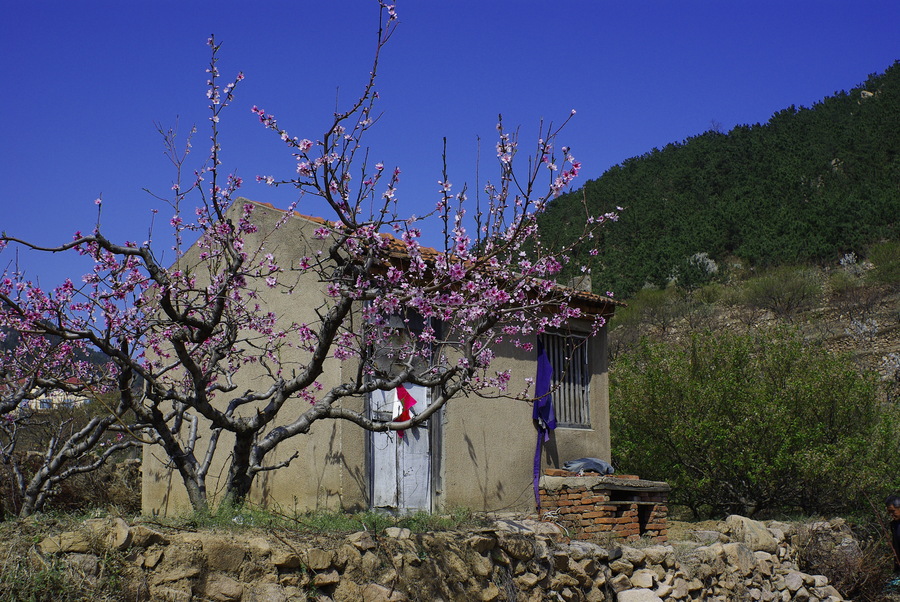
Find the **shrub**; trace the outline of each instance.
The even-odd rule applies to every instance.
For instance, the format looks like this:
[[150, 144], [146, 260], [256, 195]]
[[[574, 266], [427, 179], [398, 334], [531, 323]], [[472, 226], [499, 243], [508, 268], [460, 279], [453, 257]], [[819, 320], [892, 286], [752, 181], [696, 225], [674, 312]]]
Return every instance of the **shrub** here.
[[696, 516], [704, 512], [754, 514], [766, 508], [826, 513], [859, 507], [861, 492], [878, 490], [897, 481], [897, 408], [878, 405], [876, 381], [872, 375], [858, 373], [849, 360], [831, 355], [789, 331], [743, 335], [724, 332], [696, 334], [682, 344], [643, 341], [633, 351], [619, 358], [611, 369], [611, 415], [614, 458], [621, 470], [669, 482], [673, 487], [671, 502], [688, 506]]
[[[838, 519], [829, 523], [822, 521], [802, 524], [796, 529], [793, 538], [798, 551], [797, 560], [800, 570], [809, 574], [828, 576], [831, 585], [847, 597], [862, 602], [884, 601], [883, 586], [890, 577], [893, 561], [883, 524], [869, 520], [857, 523], [851, 526]], [[842, 528], [835, 530], [830, 529], [834, 524]]]
[[900, 284], [900, 241], [887, 241], [874, 245], [869, 251], [869, 258], [875, 267], [870, 273], [870, 277], [877, 283], [881, 284], [896, 285]]
[[838, 270], [829, 275], [828, 286], [831, 301], [836, 310], [842, 315], [846, 314], [851, 319], [864, 319], [870, 314], [884, 297], [884, 293], [880, 287], [870, 285], [863, 279], [846, 270]]
[[822, 291], [822, 280], [817, 270], [784, 266], [773, 269], [762, 275], [747, 281], [743, 287], [743, 299], [746, 304], [756, 308], [769, 310], [779, 317], [789, 317], [802, 310], [812, 307], [820, 298]]
[[682, 260], [674, 269], [673, 278], [677, 282], [678, 286], [686, 290], [691, 291], [708, 284], [717, 276], [719, 269], [717, 264], [706, 252], [694, 254]]

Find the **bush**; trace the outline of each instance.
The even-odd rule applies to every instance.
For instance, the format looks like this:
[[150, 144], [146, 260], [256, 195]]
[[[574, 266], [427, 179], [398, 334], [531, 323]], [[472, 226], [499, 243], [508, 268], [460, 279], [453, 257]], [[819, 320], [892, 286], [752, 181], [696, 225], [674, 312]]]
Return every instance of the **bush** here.
[[821, 521], [801, 524], [792, 536], [798, 551], [797, 560], [800, 571], [810, 574], [828, 576], [831, 585], [846, 597], [861, 602], [872, 602], [884, 600], [883, 587], [890, 577], [893, 558], [884, 529], [886, 525], [878, 521], [867, 520], [851, 525], [838, 518], [830, 522]]
[[784, 266], [773, 269], [762, 275], [747, 281], [743, 287], [743, 302], [752, 307], [771, 311], [778, 317], [789, 317], [802, 310], [812, 307], [822, 295], [822, 280], [817, 270]]
[[837, 270], [830, 275], [828, 281], [828, 287], [832, 304], [839, 313], [847, 316], [851, 319], [864, 319], [875, 309], [877, 305], [884, 297], [884, 293], [880, 287], [870, 285], [863, 279], [845, 270]]
[[687, 304], [675, 288], [670, 287], [665, 289], [645, 288], [639, 291], [633, 298], [629, 299], [627, 307], [617, 311], [612, 323], [612, 328], [621, 327], [632, 328], [647, 324], [651, 326], [661, 335], [665, 335], [684, 315], [687, 310]]
[[851, 361], [831, 355], [801, 339], [795, 332], [778, 331], [744, 336], [725, 332], [696, 334], [683, 344], [642, 341], [633, 351], [620, 357], [611, 369], [611, 418], [614, 457], [620, 470], [671, 483], [671, 502], [688, 506], [696, 516], [709, 511], [717, 515], [736, 513], [752, 515], [768, 509], [825, 513], [861, 507], [860, 492], [884, 489], [898, 483], [897, 408], [879, 407], [875, 377], [856, 372]]
[[900, 241], [887, 241], [874, 245], [869, 251], [869, 260], [873, 263], [874, 269], [870, 272], [870, 276], [877, 284], [900, 285]]

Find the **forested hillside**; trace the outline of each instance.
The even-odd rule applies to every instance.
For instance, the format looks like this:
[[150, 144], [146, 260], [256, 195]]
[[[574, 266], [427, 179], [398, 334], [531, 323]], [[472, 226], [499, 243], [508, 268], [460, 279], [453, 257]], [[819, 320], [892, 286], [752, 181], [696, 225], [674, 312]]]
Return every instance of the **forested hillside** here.
[[900, 239], [900, 62], [896, 62], [883, 73], [869, 76], [865, 83], [847, 92], [838, 92], [809, 108], [791, 106], [777, 113], [765, 124], [741, 125], [726, 133], [713, 130], [628, 160], [551, 203], [543, 219], [543, 228], [562, 243], [571, 232], [581, 231], [579, 221], [586, 214], [581, 204], [584, 199], [593, 215], [622, 207], [620, 222], [603, 230], [602, 256], [581, 258], [578, 264], [591, 263], [594, 287], [627, 297], [647, 283], [661, 285], [678, 276], [683, 286], [698, 275], [696, 256], [704, 252], [721, 266], [726, 258], [737, 257], [744, 266], [760, 267], [784, 264], [832, 262], [851, 251], [864, 258], [869, 245], [883, 239]]

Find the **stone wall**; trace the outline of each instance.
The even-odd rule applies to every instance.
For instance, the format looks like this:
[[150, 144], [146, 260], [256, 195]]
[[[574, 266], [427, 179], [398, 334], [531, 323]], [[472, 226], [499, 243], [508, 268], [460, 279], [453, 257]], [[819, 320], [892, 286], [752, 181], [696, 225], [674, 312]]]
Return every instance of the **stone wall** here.
[[568, 541], [559, 526], [530, 520], [499, 520], [487, 529], [417, 534], [395, 527], [376, 534], [365, 531], [337, 537], [305, 536], [286, 531], [189, 532], [141, 524], [130, 525], [121, 519], [87, 520], [80, 530], [45, 538], [32, 549], [33, 562], [62, 561], [79, 580], [99, 579], [104, 559], [116, 555], [126, 568], [121, 599], [138, 600], [274, 602], [315, 599], [322, 602], [477, 601], [540, 601], [544, 600], [634, 602], [673, 601], [792, 600], [836, 602], [843, 599], [824, 576], [803, 574], [796, 566], [789, 527], [779, 524], [766, 525], [740, 517], [730, 517], [720, 531], [698, 532], [700, 540], [672, 545], [619, 546], [612, 542]]
[[643, 538], [659, 543], [667, 541], [666, 519], [669, 485], [664, 482], [642, 480], [634, 476], [581, 476], [561, 470], [548, 470], [542, 477], [540, 483], [541, 517], [546, 520], [552, 520], [563, 527], [573, 539], [590, 540], [606, 536], [611, 536], [631, 541]]

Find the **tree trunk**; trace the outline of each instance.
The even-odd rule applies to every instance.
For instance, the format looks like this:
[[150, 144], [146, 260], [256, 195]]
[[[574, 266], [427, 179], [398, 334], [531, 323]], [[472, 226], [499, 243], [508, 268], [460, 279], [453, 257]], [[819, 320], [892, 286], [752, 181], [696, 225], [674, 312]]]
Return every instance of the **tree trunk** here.
[[249, 494], [253, 480], [253, 476], [250, 472], [250, 456], [255, 436], [255, 432], [235, 433], [235, 440], [231, 464], [229, 471], [224, 503], [236, 506], [242, 505]]

